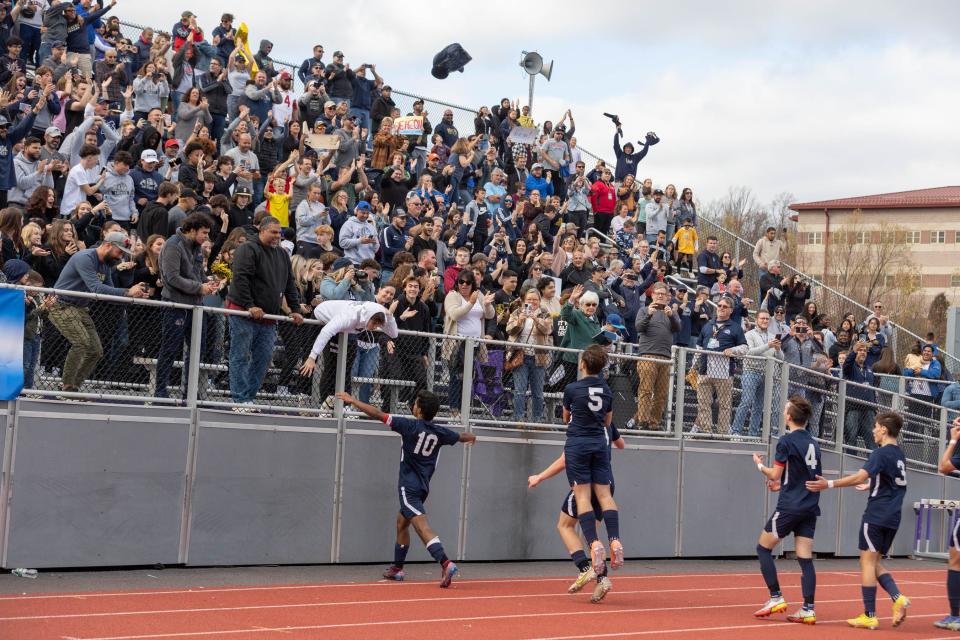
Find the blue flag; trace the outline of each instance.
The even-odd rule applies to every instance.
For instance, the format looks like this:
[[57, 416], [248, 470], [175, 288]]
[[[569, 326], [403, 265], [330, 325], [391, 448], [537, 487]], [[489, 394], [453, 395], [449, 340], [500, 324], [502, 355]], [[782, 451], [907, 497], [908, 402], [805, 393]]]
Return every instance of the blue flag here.
[[23, 290], [11, 289], [0, 289], [0, 400], [13, 400], [18, 396], [24, 385], [23, 344], [24, 336], [25, 308], [25, 295]]

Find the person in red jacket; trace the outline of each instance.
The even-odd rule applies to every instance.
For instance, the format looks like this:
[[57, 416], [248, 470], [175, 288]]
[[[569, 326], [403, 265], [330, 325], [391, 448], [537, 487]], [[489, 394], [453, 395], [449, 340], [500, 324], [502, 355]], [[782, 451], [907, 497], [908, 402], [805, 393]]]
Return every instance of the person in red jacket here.
[[616, 189], [611, 180], [612, 176], [610, 169], [605, 167], [599, 180], [593, 183], [590, 192], [590, 200], [595, 216], [594, 224], [597, 230], [604, 234], [608, 234], [611, 222], [614, 215], [617, 202]]

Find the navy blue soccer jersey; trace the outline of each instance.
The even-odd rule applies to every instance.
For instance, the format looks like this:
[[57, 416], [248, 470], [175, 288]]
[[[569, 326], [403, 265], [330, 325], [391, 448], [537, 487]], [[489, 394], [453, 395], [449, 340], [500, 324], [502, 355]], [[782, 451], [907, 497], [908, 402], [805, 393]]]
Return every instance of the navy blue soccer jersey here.
[[906, 492], [907, 484], [905, 464], [905, 457], [900, 447], [894, 444], [888, 444], [873, 451], [862, 468], [870, 474], [870, 487], [867, 505], [863, 518], [865, 522], [887, 528], [896, 529], [900, 525], [902, 505]]
[[459, 442], [459, 433], [423, 420], [398, 417], [387, 415], [384, 422], [402, 437], [402, 447], [398, 486], [417, 490], [425, 494], [429, 492], [430, 480], [436, 468], [440, 447], [446, 445], [453, 445]]
[[594, 444], [605, 446], [609, 449], [610, 437], [606, 427], [606, 417], [612, 407], [612, 392], [605, 381], [596, 376], [589, 376], [566, 386], [564, 390], [563, 405], [570, 413], [570, 420], [567, 430], [567, 440], [573, 440], [584, 445]]
[[819, 493], [806, 490], [805, 483], [816, 479], [822, 472], [820, 447], [806, 429], [796, 429], [783, 436], [777, 444], [775, 455], [775, 466], [785, 467], [781, 479], [781, 488], [777, 506], [777, 510], [784, 513], [820, 515], [819, 504]]

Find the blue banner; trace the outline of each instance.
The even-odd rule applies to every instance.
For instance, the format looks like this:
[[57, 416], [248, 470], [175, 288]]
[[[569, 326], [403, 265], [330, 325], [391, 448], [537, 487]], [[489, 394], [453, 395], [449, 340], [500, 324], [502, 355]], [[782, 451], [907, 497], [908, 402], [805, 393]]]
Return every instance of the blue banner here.
[[25, 295], [22, 290], [10, 289], [0, 289], [0, 400], [14, 400], [23, 388], [24, 380], [23, 349], [25, 313]]

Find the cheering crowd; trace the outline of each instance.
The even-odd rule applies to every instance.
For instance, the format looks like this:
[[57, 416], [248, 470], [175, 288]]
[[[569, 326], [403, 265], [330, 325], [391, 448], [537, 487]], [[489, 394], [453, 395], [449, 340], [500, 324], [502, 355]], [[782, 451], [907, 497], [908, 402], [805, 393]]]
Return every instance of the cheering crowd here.
[[[578, 350], [599, 342], [645, 357], [628, 375], [638, 404], [629, 427], [663, 429], [673, 344], [717, 352], [692, 363], [698, 406], [695, 428], [758, 436], [764, 387], [760, 361], [730, 356], [769, 356], [816, 372], [876, 386], [873, 371], [913, 376], [910, 392], [920, 400], [960, 409], [960, 386], [948, 385], [933, 338], [900, 368], [892, 364], [888, 319], [880, 305], [868, 319], [843, 318], [837, 328], [819, 313], [808, 282], [779, 270], [785, 240], [771, 227], [752, 255], [761, 274], [756, 298], [744, 291], [742, 262], [719, 250], [716, 237], [699, 237], [694, 190], [639, 177], [639, 164], [657, 141], [625, 142], [621, 123], [615, 121], [615, 166], [590, 160], [578, 149], [573, 112], [542, 122], [509, 98], [477, 111], [471, 130], [459, 131], [449, 108], [435, 121], [419, 99], [403, 114], [375, 65], [317, 45], [296, 71], [274, 63], [268, 39], [249, 56], [230, 13], [207, 33], [188, 10], [167, 34], [146, 29], [134, 40], [123, 37], [113, 2], [28, 0], [0, 8], [0, 47], [8, 53], [0, 64], [0, 232], [3, 274], [9, 282], [237, 310], [249, 315], [208, 315], [198, 347], [212, 387], [227, 387], [236, 405], [253, 404], [259, 392], [310, 403], [313, 374], [321, 377], [318, 403], [332, 402], [336, 340], [315, 349], [320, 328], [300, 325], [307, 316], [329, 323], [322, 305], [333, 300], [370, 303], [348, 340], [349, 380], [360, 378], [359, 399], [369, 401], [377, 378], [396, 381], [401, 402], [410, 402], [438, 359], [448, 366], [447, 407], [455, 415], [462, 405], [463, 338], [489, 338], [514, 344], [476, 352], [482, 388], [474, 394], [496, 404], [509, 387], [513, 400], [498, 408], [519, 420], [548, 420], [546, 398], [576, 378], [576, 353], [543, 350], [552, 345]], [[114, 304], [80, 297], [28, 295], [24, 349], [25, 389], [53, 379], [66, 392], [78, 392], [87, 381], [145, 384], [153, 367], [156, 397], [166, 397], [191, 336], [190, 310]], [[868, 443], [876, 399], [860, 388], [847, 404], [846, 441]], [[796, 383], [814, 407], [813, 426], [821, 422], [825, 378], [812, 374]], [[515, 142], [511, 131], [536, 128], [536, 142]], [[731, 393], [738, 375], [742, 400], [734, 413]], [[413, 116], [416, 126], [397, 133], [397, 119]], [[451, 336], [437, 342], [396, 329]]]

